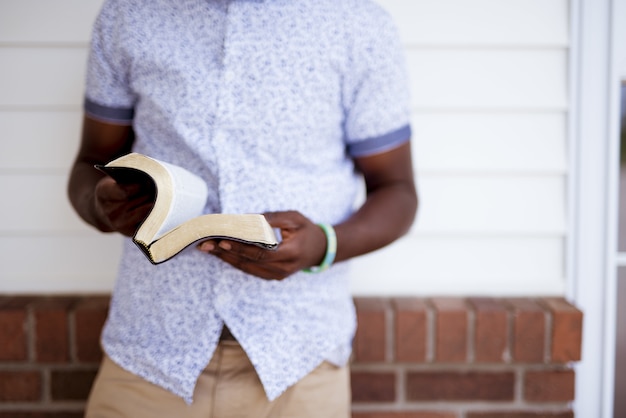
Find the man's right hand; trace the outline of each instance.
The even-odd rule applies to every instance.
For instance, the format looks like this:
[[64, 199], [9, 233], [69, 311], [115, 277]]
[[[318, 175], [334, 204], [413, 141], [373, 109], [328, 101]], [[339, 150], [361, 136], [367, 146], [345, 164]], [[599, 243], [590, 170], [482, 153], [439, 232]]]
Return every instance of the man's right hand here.
[[133, 236], [140, 224], [147, 216], [154, 206], [154, 191], [142, 186], [138, 184], [122, 184], [118, 183], [112, 178], [107, 176], [98, 181], [95, 188], [94, 197], [94, 207], [97, 215], [103, 224], [108, 226], [108, 229], [119, 232], [127, 236]]
[[82, 219], [102, 232], [110, 232], [117, 231], [128, 236], [132, 236], [141, 222], [145, 218], [152, 207], [154, 196], [154, 190], [149, 187], [142, 187], [137, 184], [118, 183], [112, 178], [97, 170], [93, 165], [104, 165], [114, 159], [131, 151], [134, 140], [134, 133], [130, 125], [118, 125], [95, 120], [85, 115], [83, 124], [81, 144], [72, 167], [68, 184], [68, 193], [71, 204]]

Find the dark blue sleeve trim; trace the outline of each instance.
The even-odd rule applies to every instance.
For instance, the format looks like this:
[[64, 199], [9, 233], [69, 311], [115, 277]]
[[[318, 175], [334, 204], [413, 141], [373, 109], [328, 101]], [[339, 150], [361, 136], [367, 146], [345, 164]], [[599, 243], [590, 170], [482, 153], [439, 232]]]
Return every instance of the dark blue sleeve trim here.
[[129, 124], [132, 122], [134, 115], [134, 108], [120, 108], [104, 106], [85, 98], [84, 103], [84, 109], [86, 114], [96, 119], [108, 122], [123, 124]]
[[410, 125], [405, 125], [405, 126], [381, 136], [361, 140], [348, 145], [348, 153], [353, 157], [359, 157], [368, 156], [384, 152], [394, 148], [410, 140], [411, 134], [411, 129]]

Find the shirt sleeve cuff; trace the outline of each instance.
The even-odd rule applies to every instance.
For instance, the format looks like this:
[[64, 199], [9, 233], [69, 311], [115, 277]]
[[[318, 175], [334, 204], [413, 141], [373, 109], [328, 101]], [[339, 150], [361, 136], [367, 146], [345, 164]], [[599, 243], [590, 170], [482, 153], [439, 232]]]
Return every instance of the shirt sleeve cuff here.
[[94, 119], [110, 123], [127, 125], [131, 124], [134, 116], [134, 108], [111, 107], [99, 104], [85, 97], [84, 104], [84, 110], [86, 114]]
[[397, 147], [410, 140], [411, 134], [411, 129], [410, 125], [405, 125], [405, 126], [381, 136], [374, 137], [356, 141], [349, 144], [348, 147], [348, 153], [353, 157], [361, 157], [373, 155], [387, 151]]

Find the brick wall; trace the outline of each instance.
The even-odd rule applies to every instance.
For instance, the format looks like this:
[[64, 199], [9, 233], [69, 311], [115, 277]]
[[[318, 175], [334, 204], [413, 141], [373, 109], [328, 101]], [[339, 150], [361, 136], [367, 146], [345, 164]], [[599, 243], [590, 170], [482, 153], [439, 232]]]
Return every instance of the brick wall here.
[[[569, 404], [574, 398], [574, 372], [570, 363], [580, 359], [582, 312], [561, 298], [523, 298], [502, 300], [490, 298], [356, 298], [360, 327], [355, 340], [352, 373], [353, 395], [353, 418], [505, 418], [574, 417]], [[101, 356], [98, 341], [110, 301], [107, 296], [0, 296], [0, 418], [69, 418], [80, 417]]]
[[523, 298], [502, 300], [490, 298], [427, 298], [356, 299], [360, 327], [355, 340], [353, 369], [353, 418], [503, 418], [574, 417], [569, 404], [574, 398], [574, 373], [570, 363], [580, 359], [582, 312], [561, 298]]

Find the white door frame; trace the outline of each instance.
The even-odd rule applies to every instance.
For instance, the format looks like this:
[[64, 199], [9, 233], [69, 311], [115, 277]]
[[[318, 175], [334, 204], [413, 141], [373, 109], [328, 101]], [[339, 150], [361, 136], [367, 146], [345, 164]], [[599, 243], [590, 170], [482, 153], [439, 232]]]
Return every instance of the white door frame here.
[[573, 410], [578, 418], [611, 418], [613, 411], [615, 332], [615, 297], [617, 256], [616, 252], [617, 232], [617, 199], [619, 160], [619, 97], [620, 75], [620, 63], [625, 62], [626, 0], [570, 0], [572, 18], [570, 70], [570, 113], [569, 134], [570, 156], [568, 250], [568, 296], [584, 311], [582, 359], [576, 366], [576, 399]]

